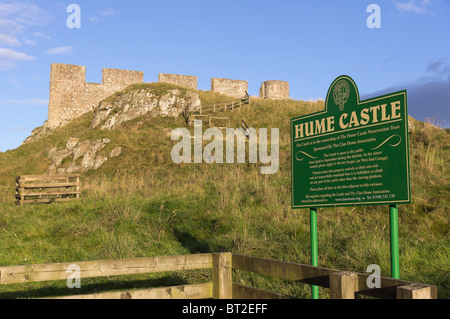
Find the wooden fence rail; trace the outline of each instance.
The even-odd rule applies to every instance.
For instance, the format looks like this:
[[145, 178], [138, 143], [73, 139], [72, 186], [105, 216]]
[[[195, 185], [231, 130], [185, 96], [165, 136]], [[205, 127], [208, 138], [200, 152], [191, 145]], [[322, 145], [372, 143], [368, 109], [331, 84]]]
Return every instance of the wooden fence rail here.
[[159, 288], [139, 289], [126, 291], [98, 293], [94, 294], [58, 297], [53, 299], [208, 299], [212, 298], [223, 299], [230, 297], [232, 292], [227, 288], [231, 286], [231, 253], [205, 254], [178, 256], [155, 257], [120, 260], [87, 261], [81, 262], [0, 267], [0, 285], [23, 283], [41, 282], [63, 280], [67, 280], [72, 273], [67, 270], [74, 265], [79, 267], [79, 278], [91, 278], [168, 272], [207, 269], [213, 269], [213, 281], [208, 283]]
[[214, 253], [193, 255], [143, 258], [122, 260], [89, 261], [85, 262], [33, 265], [0, 267], [0, 287], [7, 284], [67, 280], [72, 273], [67, 270], [75, 264], [80, 269], [79, 278], [87, 278], [142, 274], [204, 269], [212, 269], [212, 281], [206, 283], [159, 288], [139, 289], [115, 292], [108, 292], [60, 297], [56, 299], [212, 299], [294, 299], [292, 297], [239, 284], [232, 281], [233, 269], [266, 275], [292, 281], [305, 283], [328, 288], [332, 299], [354, 299], [358, 294], [373, 296], [381, 298], [414, 299], [437, 299], [437, 290], [435, 286], [414, 283], [385, 277], [381, 277], [381, 288], [375, 289], [368, 289], [366, 282], [369, 275], [342, 271], [268, 259], [228, 253]]
[[[381, 287], [372, 289], [367, 286], [367, 280], [371, 274], [344, 272], [337, 270], [274, 260], [247, 256], [237, 254], [233, 254], [233, 269], [237, 269], [254, 273], [271, 276], [291, 281], [305, 283], [330, 289], [330, 295], [332, 299], [353, 299], [358, 295], [363, 295], [386, 299], [437, 299], [437, 290], [436, 286], [426, 285], [384, 277], [380, 278]], [[232, 289], [239, 294], [232, 297], [246, 299], [247, 294], [250, 298], [255, 296], [264, 296], [263, 292], [257, 291], [251, 287], [240, 286]], [[280, 298], [280, 295], [269, 293], [266, 297], [273, 298]], [[283, 298], [291, 298], [288, 295]]]
[[246, 96], [242, 98], [233, 101], [227, 102], [218, 103], [214, 104], [201, 106], [198, 111], [191, 112], [192, 115], [202, 115], [213, 114], [217, 112], [225, 112], [231, 110], [239, 109], [246, 105], [250, 103], [250, 98], [248, 94], [246, 92]]
[[[223, 129], [230, 128], [231, 126], [231, 119], [227, 117], [215, 117], [208, 115], [191, 115], [189, 119], [189, 126], [193, 126], [195, 121], [201, 120], [202, 122], [205, 118], [208, 123], [210, 128], [216, 128]], [[217, 125], [219, 121], [220, 125]]]
[[75, 199], [79, 199], [81, 194], [80, 175], [73, 174], [75, 175], [35, 175], [19, 176], [16, 180], [16, 205], [32, 204], [58, 202], [66, 202]]

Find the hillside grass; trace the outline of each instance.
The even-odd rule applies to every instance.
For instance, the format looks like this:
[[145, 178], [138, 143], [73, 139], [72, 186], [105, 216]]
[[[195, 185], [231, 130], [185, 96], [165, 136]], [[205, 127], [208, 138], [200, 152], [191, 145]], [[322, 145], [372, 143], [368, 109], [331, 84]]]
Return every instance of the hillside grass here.
[[[12, 151], [0, 154], [0, 266], [189, 254], [226, 251], [306, 264], [310, 264], [309, 243], [309, 210], [291, 210], [290, 195], [290, 136], [289, 127], [291, 118], [323, 109], [323, 102], [275, 101], [252, 99], [251, 104], [238, 111], [217, 114], [230, 117], [234, 127], [239, 127], [242, 120], [254, 128], [280, 128], [280, 168], [277, 174], [268, 176], [260, 175], [260, 164], [174, 164], [169, 156], [174, 143], [170, 138], [171, 129], [185, 126], [184, 119], [156, 118], [144, 117], [127, 123], [115, 131], [89, 130], [93, 114], [86, 114], [48, 136]], [[412, 204], [399, 206], [400, 262], [402, 279], [436, 285], [440, 298], [450, 298], [449, 180], [450, 138], [448, 132], [414, 120], [414, 131], [410, 134]], [[320, 209], [318, 216], [319, 246], [319, 266], [361, 272], [372, 264], [379, 264], [384, 276], [390, 277], [389, 212], [386, 206]], [[110, 138], [111, 142], [103, 152], [108, 152], [118, 145], [123, 147], [123, 155], [109, 160], [102, 168], [84, 175], [82, 200], [62, 204], [14, 206], [14, 178], [20, 175], [43, 174], [51, 163], [47, 156], [52, 147], [63, 147], [70, 137], [85, 139]], [[0, 298], [25, 298], [46, 295], [85, 293], [106, 289], [110, 290], [204, 282], [211, 279], [211, 271], [193, 271], [164, 274], [82, 280], [82, 289], [75, 291], [67, 289], [64, 282], [0, 286]], [[310, 286], [236, 271], [234, 281], [302, 298], [310, 298]], [[199, 91], [203, 104], [220, 103], [231, 98]], [[321, 296], [327, 299], [328, 291], [321, 288]], [[174, 87], [166, 86], [160, 92]]]

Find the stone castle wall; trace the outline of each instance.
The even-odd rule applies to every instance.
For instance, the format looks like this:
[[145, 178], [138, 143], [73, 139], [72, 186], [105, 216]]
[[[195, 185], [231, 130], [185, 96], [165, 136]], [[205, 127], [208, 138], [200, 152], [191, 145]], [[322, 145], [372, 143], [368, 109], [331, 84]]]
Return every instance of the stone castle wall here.
[[197, 76], [182, 75], [172, 74], [168, 74], [160, 73], [159, 76], [159, 82], [161, 82], [173, 84], [197, 90], [197, 86], [198, 80]]
[[[91, 111], [105, 98], [115, 93], [124, 89], [131, 84], [143, 83], [144, 72], [104, 68], [102, 72], [102, 83], [86, 83], [86, 66], [59, 64], [52, 64], [50, 76], [50, 90], [48, 114], [48, 120], [47, 124], [49, 128], [54, 128], [63, 125], [87, 112]], [[211, 91], [238, 98], [244, 97], [248, 87], [248, 81], [213, 78], [211, 81]], [[289, 83], [281, 81], [265, 81], [261, 87], [260, 93], [260, 97], [267, 99], [289, 99]], [[170, 83], [197, 90], [197, 77], [185, 75], [167, 74], [161, 73], [159, 76], [159, 82]]]
[[233, 97], [240, 98], [245, 97], [246, 93], [248, 90], [248, 82], [246, 81], [217, 78], [213, 78], [211, 81], [211, 91], [227, 95]]
[[61, 64], [52, 64], [51, 68], [50, 83], [50, 90], [48, 116], [48, 127], [53, 128], [58, 127], [83, 114], [92, 110], [100, 101], [116, 92], [124, 89], [129, 85], [137, 83], [143, 83], [143, 72], [111, 69], [103, 69], [102, 84], [86, 83], [86, 67], [82, 66]]
[[266, 99], [289, 99], [290, 97], [289, 83], [284, 81], [265, 81], [262, 85], [260, 89], [260, 97]]

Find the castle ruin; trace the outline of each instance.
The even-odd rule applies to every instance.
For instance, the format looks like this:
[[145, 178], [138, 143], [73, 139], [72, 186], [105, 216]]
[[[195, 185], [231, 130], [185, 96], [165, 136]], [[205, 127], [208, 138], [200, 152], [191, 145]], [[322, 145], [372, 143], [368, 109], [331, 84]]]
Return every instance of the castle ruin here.
[[211, 89], [212, 91], [233, 97], [240, 98], [244, 96], [248, 90], [248, 81], [233, 80], [217, 78], [213, 78], [211, 81]]
[[53, 128], [60, 126], [81, 115], [94, 109], [100, 101], [132, 84], [139, 83], [143, 83], [143, 72], [112, 69], [102, 69], [102, 84], [92, 83], [86, 83], [86, 67], [82, 66], [61, 64], [51, 64], [50, 85], [49, 106], [48, 117], [48, 127]]
[[[92, 111], [102, 100], [111, 95], [126, 88], [128, 85], [143, 83], [144, 72], [104, 68], [102, 71], [102, 83], [86, 83], [86, 66], [59, 64], [51, 64], [48, 118], [48, 127], [52, 129], [63, 125], [87, 112]], [[211, 91], [238, 98], [244, 97], [248, 89], [248, 81], [214, 78], [211, 81]], [[267, 81], [262, 84], [260, 92], [260, 98], [269, 99], [289, 99], [289, 83], [281, 81]], [[197, 77], [195, 76], [170, 74], [160, 73], [157, 81], [177, 85], [197, 90]]]
[[168, 83], [177, 85], [192, 89], [197, 90], [197, 77], [195, 76], [184, 75], [168, 74], [160, 73], [159, 76], [159, 82]]
[[289, 83], [284, 81], [265, 81], [262, 85], [260, 89], [260, 97], [266, 99], [289, 99]]

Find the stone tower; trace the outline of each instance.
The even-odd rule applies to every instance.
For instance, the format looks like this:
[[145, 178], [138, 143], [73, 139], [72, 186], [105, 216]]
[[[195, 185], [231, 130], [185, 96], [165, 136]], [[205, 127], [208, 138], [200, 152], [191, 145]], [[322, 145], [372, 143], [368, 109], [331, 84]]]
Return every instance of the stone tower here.
[[86, 83], [86, 67], [84, 66], [61, 64], [51, 64], [49, 104], [48, 115], [48, 124], [49, 128], [56, 128], [83, 114], [92, 110], [100, 101], [118, 91], [122, 90], [132, 84], [143, 83], [143, 72], [112, 69], [103, 69], [102, 80], [102, 84], [92, 83]]

